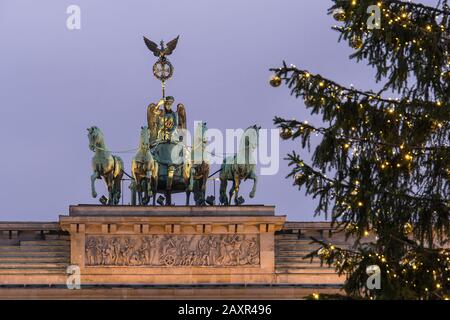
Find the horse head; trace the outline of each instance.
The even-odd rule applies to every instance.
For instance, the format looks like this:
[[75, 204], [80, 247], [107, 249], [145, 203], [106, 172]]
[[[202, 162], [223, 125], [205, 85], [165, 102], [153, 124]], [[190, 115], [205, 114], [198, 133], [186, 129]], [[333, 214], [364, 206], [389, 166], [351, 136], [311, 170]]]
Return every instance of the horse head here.
[[241, 139], [240, 148], [247, 149], [251, 151], [255, 150], [257, 147], [259, 143], [259, 131], [262, 127], [255, 125], [249, 127], [245, 130], [243, 135]]
[[197, 125], [195, 129], [193, 140], [193, 150], [195, 150], [204, 149], [207, 142], [207, 138], [206, 133], [208, 129], [207, 127], [207, 123], [202, 121], [203, 122], [197, 122]]
[[149, 130], [147, 126], [143, 126], [141, 127], [140, 138], [140, 148], [145, 149], [143, 150], [148, 150], [150, 146], [149, 144], [150, 142], [150, 134]]
[[206, 144], [207, 140], [206, 133], [208, 129], [207, 127], [207, 123], [205, 122], [201, 122], [199, 125], [201, 126], [200, 131], [201, 129], [201, 135], [203, 144]]
[[207, 127], [207, 123], [205, 122], [203, 122], [201, 123], [202, 127], [202, 132], [205, 133], [206, 132], [208, 128]]
[[100, 129], [96, 126], [93, 126], [87, 129], [88, 133], [89, 145], [89, 149], [95, 152], [97, 147], [103, 144], [103, 134]]

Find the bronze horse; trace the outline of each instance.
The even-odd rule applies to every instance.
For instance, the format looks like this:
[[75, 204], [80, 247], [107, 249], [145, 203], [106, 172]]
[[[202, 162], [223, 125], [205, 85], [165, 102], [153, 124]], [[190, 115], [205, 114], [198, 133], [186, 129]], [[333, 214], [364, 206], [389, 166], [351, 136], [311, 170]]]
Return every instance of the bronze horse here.
[[[256, 162], [253, 157], [253, 151], [257, 148], [259, 136], [259, 131], [261, 127], [255, 125], [246, 129], [240, 141], [238, 153], [233, 156], [225, 158], [221, 167], [220, 178], [221, 183], [220, 188], [220, 202], [224, 205], [229, 205], [234, 194], [234, 201], [236, 205], [240, 205], [238, 198], [239, 187], [242, 180], [253, 179], [253, 187], [250, 193], [250, 199], [255, 196], [258, 178], [256, 172]], [[233, 184], [229, 192], [229, 198], [227, 197], [226, 190], [228, 181], [232, 181]]]
[[138, 195], [138, 199], [139, 205], [148, 205], [151, 196], [153, 195], [153, 204], [155, 206], [158, 178], [158, 164], [154, 159], [150, 151], [150, 145], [149, 141], [150, 133], [147, 126], [141, 127], [139, 148], [132, 161], [132, 171], [133, 181], [130, 187], [132, 191], [132, 205], [136, 205], [136, 192]]
[[88, 129], [89, 147], [95, 154], [92, 160], [93, 173], [91, 176], [91, 190], [93, 199], [97, 197], [97, 193], [95, 189], [95, 180], [103, 178], [107, 186], [109, 194], [107, 202], [108, 205], [116, 205], [119, 203], [121, 195], [121, 182], [124, 167], [122, 159], [120, 157], [112, 155], [110, 151], [107, 149], [102, 131], [98, 127], [94, 126]]

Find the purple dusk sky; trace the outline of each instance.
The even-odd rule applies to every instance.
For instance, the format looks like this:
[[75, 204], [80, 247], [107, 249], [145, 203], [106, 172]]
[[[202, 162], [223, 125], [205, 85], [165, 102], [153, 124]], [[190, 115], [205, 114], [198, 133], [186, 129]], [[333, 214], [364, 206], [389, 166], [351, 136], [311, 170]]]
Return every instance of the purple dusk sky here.
[[[303, 102], [290, 96], [286, 88], [273, 88], [268, 84], [269, 68], [279, 66], [283, 60], [342, 83], [364, 89], [374, 88], [374, 71], [363, 63], [357, 64], [347, 58], [352, 51], [345, 43], [337, 44], [338, 34], [329, 28], [336, 23], [326, 12], [332, 1], [320, 0], [227, 0], [159, 1], [59, 0], [0, 0], [0, 220], [31, 220], [36, 221], [57, 220], [58, 214], [67, 214], [69, 204], [99, 203], [90, 197], [91, 152], [88, 148], [86, 127], [97, 125], [104, 131], [107, 145], [111, 150], [133, 149], [138, 143], [140, 126], [146, 124], [146, 106], [160, 98], [160, 83], [152, 77], [151, 67], [155, 60], [141, 41], [143, 34], [156, 41], [169, 40], [180, 34], [179, 46], [171, 58], [175, 68], [174, 78], [168, 82], [167, 93], [187, 106], [189, 128], [194, 120], [205, 120], [211, 128], [244, 128], [255, 123], [265, 128], [274, 128], [272, 120], [275, 115], [318, 123], [304, 108]], [[276, 176], [261, 176], [255, 199], [248, 199], [251, 182], [243, 183], [242, 192], [248, 204], [276, 204], [278, 214], [287, 214], [289, 220], [312, 220], [316, 202], [297, 190], [285, 176], [289, 172], [286, 161], [280, 160], [280, 170]], [[66, 9], [71, 3], [81, 7], [81, 30], [67, 30], [66, 25]], [[280, 158], [293, 149], [299, 150], [299, 143], [280, 142]], [[128, 173], [133, 154], [122, 154]], [[104, 193], [103, 181], [97, 181], [99, 195]], [[179, 204], [185, 200], [177, 195], [174, 200]], [[429, 0], [422, 3], [435, 5], [437, 1]], [[130, 192], [125, 188], [127, 202]], [[306, 149], [300, 153], [308, 157]], [[210, 184], [208, 194], [213, 192]]]

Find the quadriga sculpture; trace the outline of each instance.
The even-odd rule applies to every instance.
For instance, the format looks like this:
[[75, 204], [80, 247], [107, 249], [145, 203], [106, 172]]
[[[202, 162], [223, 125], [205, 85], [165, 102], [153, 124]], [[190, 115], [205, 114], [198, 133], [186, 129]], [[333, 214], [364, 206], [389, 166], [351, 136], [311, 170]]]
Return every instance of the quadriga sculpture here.
[[[238, 196], [239, 186], [242, 180], [253, 179], [253, 187], [249, 195], [252, 199], [255, 195], [258, 178], [256, 172], [256, 162], [253, 157], [253, 153], [258, 145], [259, 131], [261, 127], [254, 125], [245, 130], [243, 135], [240, 141], [238, 153], [233, 156], [225, 158], [221, 167], [220, 178], [221, 183], [220, 188], [220, 202], [225, 205], [229, 205], [234, 194], [234, 201], [237, 206], [244, 201]], [[229, 193], [229, 198], [227, 197], [226, 190], [228, 181], [232, 181], [233, 183]]]
[[[92, 160], [93, 173], [91, 176], [91, 189], [93, 198], [97, 198], [97, 193], [95, 189], [95, 180], [103, 178], [107, 186], [109, 194], [109, 198], [101, 203], [111, 205], [116, 205], [119, 203], [121, 195], [121, 181], [123, 174], [124, 166], [121, 158], [112, 154], [107, 148], [104, 140], [104, 136], [101, 130], [98, 127], [94, 126], [88, 129], [89, 147], [95, 154]], [[103, 196], [101, 200], [102, 202]]]
[[136, 205], [136, 194], [137, 192], [139, 205], [148, 205], [151, 196], [153, 195], [153, 205], [155, 205], [158, 180], [158, 164], [154, 159], [150, 151], [150, 135], [148, 127], [146, 126], [141, 127], [140, 141], [138, 150], [132, 161], [132, 172], [133, 180], [130, 188], [132, 192], [132, 204]]

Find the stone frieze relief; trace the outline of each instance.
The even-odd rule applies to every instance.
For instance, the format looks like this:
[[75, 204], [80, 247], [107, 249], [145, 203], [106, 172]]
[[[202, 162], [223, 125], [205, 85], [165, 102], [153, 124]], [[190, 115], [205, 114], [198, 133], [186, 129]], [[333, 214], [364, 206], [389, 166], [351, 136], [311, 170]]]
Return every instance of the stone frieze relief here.
[[128, 235], [87, 235], [85, 245], [85, 266], [136, 266], [159, 267], [249, 267], [260, 265], [260, 250], [259, 235], [225, 234], [221, 235], [148, 235], [144, 236]]

